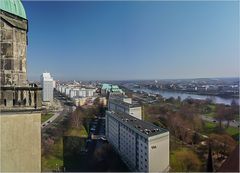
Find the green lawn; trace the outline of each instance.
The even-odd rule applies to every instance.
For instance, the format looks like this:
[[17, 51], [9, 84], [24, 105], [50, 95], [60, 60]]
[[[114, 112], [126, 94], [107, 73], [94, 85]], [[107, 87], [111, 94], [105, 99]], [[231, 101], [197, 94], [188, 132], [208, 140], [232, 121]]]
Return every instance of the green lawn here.
[[[63, 141], [61, 137], [57, 142], [55, 142], [51, 151], [49, 154], [42, 156], [42, 171], [45, 172], [51, 172], [56, 169], [58, 165], [59, 168], [63, 166]], [[70, 136], [87, 137], [88, 135], [84, 127], [82, 125], [80, 129], [73, 128], [69, 129], [65, 135]]]
[[51, 113], [46, 113], [48, 114], [42, 114], [41, 117], [41, 123], [43, 123], [53, 116], [55, 114]]
[[239, 134], [239, 128], [233, 127], [228, 127], [226, 130], [226, 131], [229, 135], [234, 136], [238, 134]]
[[88, 137], [88, 134], [86, 130], [83, 125], [79, 128], [81, 129], [73, 128], [72, 128], [67, 131], [65, 135], [67, 136], [71, 136], [84, 137]]
[[217, 123], [205, 121], [204, 124], [203, 128], [201, 132], [202, 133], [205, 135], [207, 135], [215, 132], [216, 128], [218, 124]]
[[216, 107], [216, 105], [215, 104], [211, 104], [207, 106], [213, 111], [215, 111]]
[[212, 113], [205, 114], [206, 116], [214, 118], [215, 116], [216, 118], [216, 113], [214, 112], [210, 112]]
[[52, 152], [50, 154], [43, 156], [42, 157], [42, 171], [45, 172], [50, 172], [54, 170], [58, 167], [61, 168], [59, 167], [63, 166], [63, 143], [62, 138], [56, 142], [53, 146]]
[[[170, 156], [170, 163], [171, 171], [169, 172], [181, 172], [190, 171], [188, 170], [189, 165], [195, 164], [197, 165], [193, 165], [191, 169], [195, 169], [191, 171], [200, 171], [201, 167], [201, 163], [202, 164], [198, 156], [194, 151], [190, 149], [185, 147], [182, 147], [176, 150], [171, 151]], [[192, 162], [193, 160], [193, 163], [188, 163], [191, 162]]]
[[[217, 133], [216, 130], [217, 132], [216, 128], [218, 127], [218, 122], [214, 123], [215, 122], [206, 122], [205, 120], [203, 129], [202, 133], [206, 135], [213, 133]], [[224, 131], [235, 139], [237, 138], [235, 137], [239, 135], [239, 128], [235, 127], [227, 127], [229, 128], [224, 128]]]

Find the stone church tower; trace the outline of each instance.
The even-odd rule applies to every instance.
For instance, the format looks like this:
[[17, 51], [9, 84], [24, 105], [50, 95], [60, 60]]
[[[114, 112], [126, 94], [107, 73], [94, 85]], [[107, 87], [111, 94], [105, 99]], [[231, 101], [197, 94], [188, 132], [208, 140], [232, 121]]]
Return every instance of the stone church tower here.
[[40, 172], [41, 170], [41, 89], [35, 84], [31, 84], [27, 82], [26, 53], [27, 42], [28, 22], [24, 8], [20, 0], [0, 0], [0, 78], [1, 83], [0, 86], [0, 172]]

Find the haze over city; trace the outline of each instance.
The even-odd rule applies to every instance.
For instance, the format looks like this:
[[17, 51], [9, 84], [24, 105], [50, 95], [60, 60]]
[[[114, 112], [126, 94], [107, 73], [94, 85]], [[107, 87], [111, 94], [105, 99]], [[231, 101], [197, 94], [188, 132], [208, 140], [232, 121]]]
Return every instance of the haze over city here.
[[23, 1], [29, 21], [28, 43], [28, 75], [30, 80], [38, 80], [40, 74], [44, 71], [48, 71], [52, 73], [56, 79], [69, 80], [114, 80], [149, 79], [184, 78], [219, 77], [237, 77], [239, 74], [239, 54], [238, 50], [239, 46], [239, 29], [238, 2], [131, 2], [51, 2], [45, 1], [39, 2]]

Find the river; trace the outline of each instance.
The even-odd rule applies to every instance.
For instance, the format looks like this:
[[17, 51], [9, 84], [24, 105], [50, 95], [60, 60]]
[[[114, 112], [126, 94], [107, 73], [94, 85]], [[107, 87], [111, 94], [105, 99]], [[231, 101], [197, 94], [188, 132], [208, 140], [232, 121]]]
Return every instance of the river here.
[[231, 105], [232, 100], [234, 99], [236, 103], [238, 103], [239, 105], [240, 101], [239, 98], [225, 98], [217, 96], [200, 95], [187, 93], [180, 92], [174, 91], [168, 91], [158, 90], [154, 90], [143, 88], [132, 88], [133, 91], [136, 91], [145, 92], [149, 94], [160, 94], [162, 97], [167, 98], [168, 98], [172, 97], [177, 98], [179, 95], [183, 101], [185, 99], [189, 97], [190, 97], [194, 99], [206, 100], [207, 98], [212, 99], [215, 103], [219, 103], [227, 105]]

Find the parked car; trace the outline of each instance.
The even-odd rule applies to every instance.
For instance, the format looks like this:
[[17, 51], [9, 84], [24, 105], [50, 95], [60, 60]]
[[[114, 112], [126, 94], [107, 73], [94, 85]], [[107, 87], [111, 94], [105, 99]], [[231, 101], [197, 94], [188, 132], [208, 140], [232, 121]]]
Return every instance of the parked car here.
[[91, 128], [90, 131], [95, 131], [96, 129], [95, 128]]
[[107, 137], [101, 137], [100, 139], [104, 141], [108, 140], [105, 138]]

